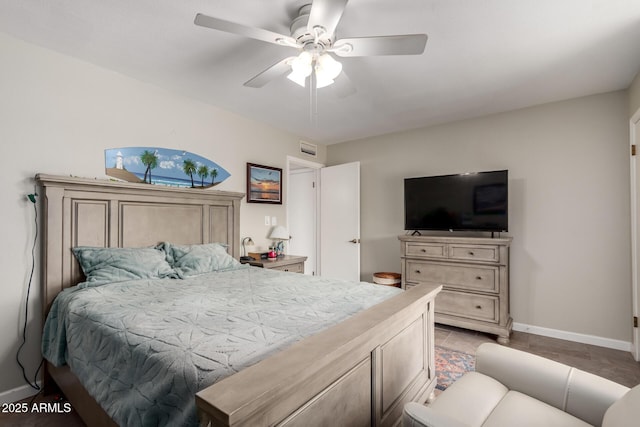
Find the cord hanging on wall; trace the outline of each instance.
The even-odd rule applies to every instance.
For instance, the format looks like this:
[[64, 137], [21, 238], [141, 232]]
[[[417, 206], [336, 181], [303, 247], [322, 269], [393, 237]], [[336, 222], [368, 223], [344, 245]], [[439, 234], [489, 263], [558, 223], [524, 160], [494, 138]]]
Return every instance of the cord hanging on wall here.
[[31, 270], [29, 275], [25, 306], [25, 314], [22, 335], [22, 342], [16, 353], [16, 360], [22, 371], [24, 380], [34, 389], [39, 391], [41, 388], [37, 383], [38, 374], [44, 362], [44, 359], [42, 359], [34, 375], [33, 381], [29, 380], [26, 373], [26, 369], [20, 359], [20, 354], [27, 340], [27, 329], [29, 309], [29, 303], [30, 291], [35, 268], [35, 253], [38, 235], [38, 217], [36, 199], [38, 193], [35, 192], [27, 195], [28, 200], [33, 204], [34, 210], [34, 218], [35, 230], [33, 243], [31, 252], [32, 260]]

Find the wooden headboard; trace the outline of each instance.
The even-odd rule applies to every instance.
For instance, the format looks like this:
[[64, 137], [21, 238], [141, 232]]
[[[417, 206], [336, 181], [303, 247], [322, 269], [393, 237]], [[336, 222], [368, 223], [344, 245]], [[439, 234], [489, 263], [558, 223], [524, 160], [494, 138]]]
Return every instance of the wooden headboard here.
[[78, 246], [115, 247], [141, 247], [154, 245], [163, 241], [179, 244], [197, 244], [215, 242], [226, 243], [230, 254], [237, 258], [239, 254], [239, 231], [240, 201], [244, 197], [243, 193], [116, 182], [38, 174], [36, 178], [42, 203], [42, 221], [43, 231], [41, 240], [42, 278], [44, 319], [55, 296], [65, 288], [75, 285], [83, 279], [82, 272], [70, 248]]

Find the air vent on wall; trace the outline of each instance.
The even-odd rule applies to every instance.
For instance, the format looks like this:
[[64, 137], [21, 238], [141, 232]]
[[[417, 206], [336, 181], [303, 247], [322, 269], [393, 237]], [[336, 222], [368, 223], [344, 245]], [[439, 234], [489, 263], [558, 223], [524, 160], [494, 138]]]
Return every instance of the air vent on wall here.
[[300, 140], [300, 149], [301, 153], [315, 157], [317, 156], [317, 145], [304, 141]]

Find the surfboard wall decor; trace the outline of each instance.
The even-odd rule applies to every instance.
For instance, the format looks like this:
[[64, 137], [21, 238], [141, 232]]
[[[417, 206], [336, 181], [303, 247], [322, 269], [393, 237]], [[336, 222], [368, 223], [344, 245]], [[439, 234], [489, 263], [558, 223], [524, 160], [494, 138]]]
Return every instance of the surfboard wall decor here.
[[129, 182], [157, 184], [158, 185], [198, 188], [209, 188], [219, 184], [230, 176], [229, 172], [216, 163], [196, 154], [181, 150], [152, 147], [124, 147], [105, 150], [105, 171], [108, 176]]

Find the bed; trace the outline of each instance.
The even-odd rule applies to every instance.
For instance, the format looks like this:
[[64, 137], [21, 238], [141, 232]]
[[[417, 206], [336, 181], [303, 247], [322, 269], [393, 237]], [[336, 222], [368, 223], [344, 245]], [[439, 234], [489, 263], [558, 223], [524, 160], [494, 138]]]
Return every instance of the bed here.
[[[265, 356], [255, 360], [210, 385], [196, 391], [193, 400], [200, 425], [286, 425], [394, 425], [399, 423], [403, 406], [407, 401], [425, 401], [435, 388], [433, 333], [433, 301], [440, 287], [421, 286], [408, 291], [371, 300], [371, 307], [347, 316], [337, 324], [332, 323], [295, 339], [283, 348], [270, 349]], [[177, 246], [206, 245], [215, 242], [224, 244], [229, 254], [236, 258], [239, 254], [239, 218], [242, 193], [163, 187], [39, 174], [36, 178], [43, 201], [42, 275], [43, 293], [43, 316], [47, 316], [57, 295], [83, 281], [84, 277], [72, 249], [79, 247], [117, 248], [142, 248], [168, 241]], [[46, 362], [45, 388], [55, 382], [88, 425], [117, 425], [94, 397], [68, 365]], [[249, 283], [249, 279], [241, 275], [262, 276], [283, 275], [274, 280], [289, 282], [292, 290], [308, 279], [294, 273], [281, 273], [242, 266], [221, 273], [235, 276], [231, 283]], [[167, 286], [175, 286], [176, 279], [162, 279]], [[228, 285], [229, 289], [246, 294], [240, 286]], [[369, 285], [383, 294], [381, 286]]]

